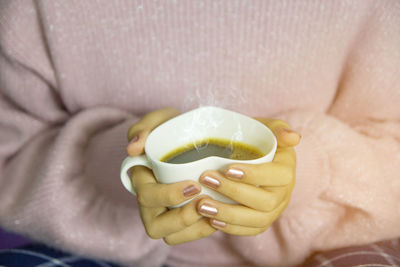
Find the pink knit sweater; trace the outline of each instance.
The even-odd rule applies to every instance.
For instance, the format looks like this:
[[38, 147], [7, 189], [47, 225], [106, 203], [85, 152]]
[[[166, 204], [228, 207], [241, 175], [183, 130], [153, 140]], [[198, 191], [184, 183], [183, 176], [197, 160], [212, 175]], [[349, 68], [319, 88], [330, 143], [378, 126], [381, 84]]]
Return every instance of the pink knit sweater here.
[[[400, 235], [400, 4], [398, 0], [321, 1], [184, 1], [107, 1], [13, 1], [0, 1], [0, 226], [68, 251], [139, 266], [156, 266], [164, 262], [174, 266], [245, 266], [255, 264], [267, 266], [283, 266], [299, 264], [312, 252], [350, 245], [367, 243]], [[290, 205], [281, 217], [264, 233], [254, 237], [235, 237], [218, 232], [205, 239], [172, 247], [147, 237], [140, 219], [135, 198], [124, 189], [119, 180], [119, 167], [125, 153], [127, 129], [144, 113], [170, 105], [184, 112], [200, 105], [215, 105], [253, 116], [275, 117], [287, 120], [303, 137], [298, 152], [297, 182]]]

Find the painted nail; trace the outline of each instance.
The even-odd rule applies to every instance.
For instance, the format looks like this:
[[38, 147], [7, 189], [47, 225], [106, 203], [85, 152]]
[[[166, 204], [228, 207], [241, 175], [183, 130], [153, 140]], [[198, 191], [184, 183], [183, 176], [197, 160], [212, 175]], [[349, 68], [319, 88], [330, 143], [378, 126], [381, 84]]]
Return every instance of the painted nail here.
[[202, 183], [214, 189], [218, 188], [220, 185], [220, 184], [219, 180], [218, 180], [214, 178], [209, 176], [205, 176], [201, 181], [202, 181]]
[[210, 216], [215, 216], [218, 212], [219, 211], [215, 208], [205, 204], [203, 204], [200, 208], [199, 213], [205, 216], [209, 215]]
[[239, 179], [243, 178], [244, 174], [245, 173], [241, 170], [233, 168], [231, 168], [226, 171], [226, 175], [231, 178], [234, 178]]
[[138, 136], [137, 135], [133, 137], [129, 142], [129, 144], [136, 142], [138, 140]]
[[193, 185], [191, 185], [187, 187], [183, 190], [183, 195], [186, 197], [190, 197], [195, 195], [199, 193], [201, 191], [198, 188]]
[[226, 227], [226, 223], [218, 220], [213, 219], [212, 221], [211, 219], [211, 224], [216, 227], [218, 228], [222, 228]]

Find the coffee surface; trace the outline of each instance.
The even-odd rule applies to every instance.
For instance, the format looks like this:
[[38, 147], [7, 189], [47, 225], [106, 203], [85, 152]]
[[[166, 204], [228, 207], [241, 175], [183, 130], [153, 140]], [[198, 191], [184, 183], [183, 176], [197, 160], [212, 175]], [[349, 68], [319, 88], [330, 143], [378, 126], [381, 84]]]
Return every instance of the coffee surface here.
[[190, 144], [183, 146], [177, 148], [169, 152], [160, 159], [161, 161], [169, 163], [178, 164], [188, 163], [208, 157], [213, 156], [238, 160], [250, 160], [262, 157], [265, 155], [256, 147], [241, 142], [215, 138], [211, 138], [209, 139], [200, 141], [194, 144]]

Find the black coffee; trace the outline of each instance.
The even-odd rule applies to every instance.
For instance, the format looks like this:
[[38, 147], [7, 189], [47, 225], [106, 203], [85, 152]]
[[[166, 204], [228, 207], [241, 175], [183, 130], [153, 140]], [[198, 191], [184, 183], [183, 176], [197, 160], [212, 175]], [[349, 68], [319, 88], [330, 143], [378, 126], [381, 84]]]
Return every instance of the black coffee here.
[[206, 140], [201, 141], [195, 144], [189, 144], [178, 148], [171, 151], [162, 157], [161, 161], [169, 163], [178, 164], [186, 163], [191, 162], [212, 156], [216, 156], [224, 158], [234, 159], [239, 160], [250, 160], [258, 158], [265, 156], [259, 149], [253, 146], [236, 141], [234, 141], [216, 138], [211, 138]]

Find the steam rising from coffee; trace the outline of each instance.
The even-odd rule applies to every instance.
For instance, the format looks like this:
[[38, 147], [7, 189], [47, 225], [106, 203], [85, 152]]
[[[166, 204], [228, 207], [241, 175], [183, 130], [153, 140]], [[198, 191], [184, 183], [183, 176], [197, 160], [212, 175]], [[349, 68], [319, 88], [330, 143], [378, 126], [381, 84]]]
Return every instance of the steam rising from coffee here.
[[[197, 89], [194, 94], [186, 92], [181, 110], [185, 112], [189, 110], [205, 106], [213, 106], [221, 108], [232, 109], [231, 107], [233, 103], [237, 104], [245, 102], [245, 97], [243, 91], [237, 88], [232, 88], [232, 90], [224, 90], [224, 95], [216, 95], [214, 88], [211, 86], [203, 90]], [[217, 128], [224, 123], [224, 118], [219, 114], [210, 109], [207, 113], [196, 113], [190, 125], [187, 126], [184, 131], [184, 135], [189, 136], [195, 147], [198, 151], [207, 147], [207, 143], [197, 147], [197, 142], [201, 140], [203, 136], [207, 136], [207, 133]], [[237, 118], [237, 127], [230, 137], [231, 147], [233, 141], [243, 141], [243, 130], [240, 122]]]

